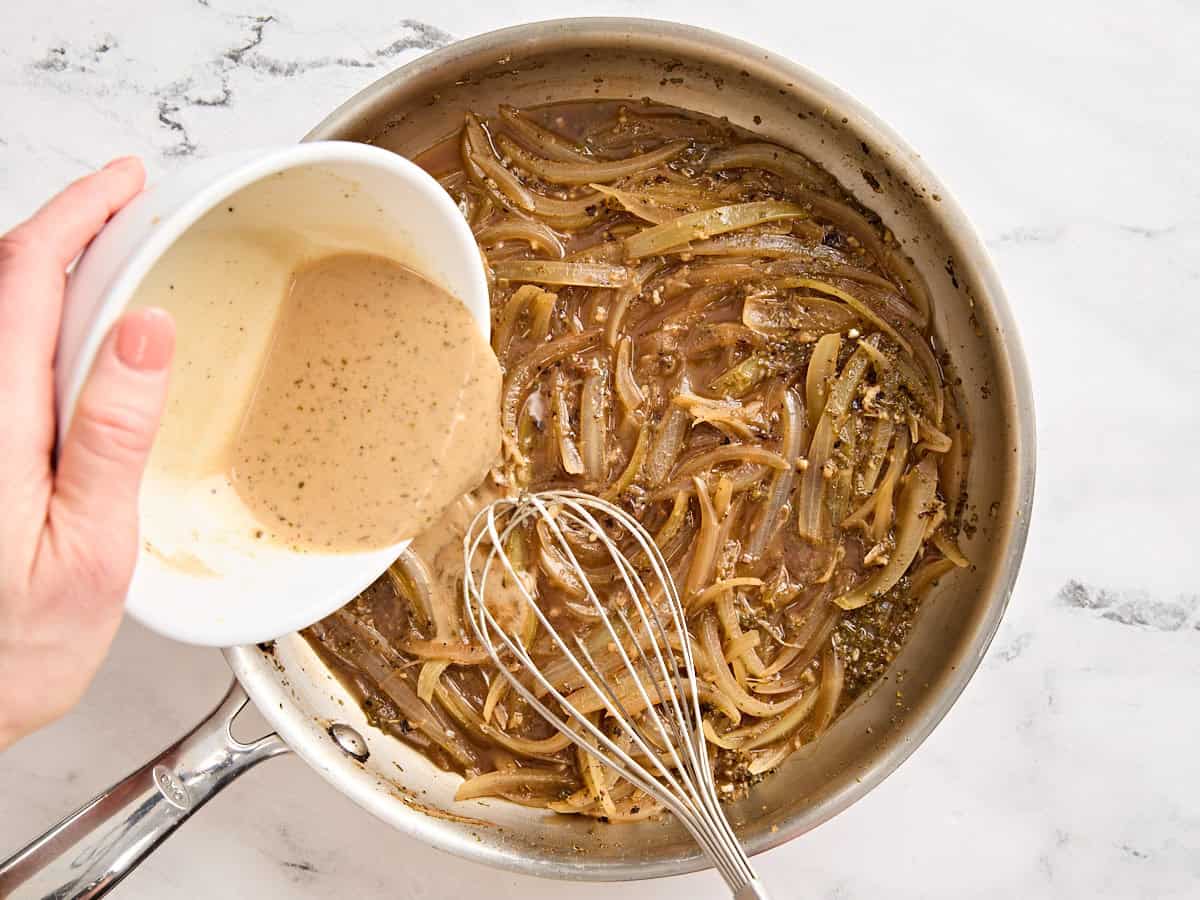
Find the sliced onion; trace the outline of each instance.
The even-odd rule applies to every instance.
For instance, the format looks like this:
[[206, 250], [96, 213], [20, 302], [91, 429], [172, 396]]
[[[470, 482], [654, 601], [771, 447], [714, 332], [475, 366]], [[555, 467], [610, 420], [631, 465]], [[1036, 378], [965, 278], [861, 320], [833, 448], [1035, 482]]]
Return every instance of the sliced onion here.
[[312, 626], [314, 632], [326, 647], [334, 649], [331, 632], [342, 632], [353, 649], [344, 653], [344, 658], [376, 683], [379, 689], [392, 703], [410, 727], [418, 731], [443, 750], [460, 765], [468, 769], [477, 769], [479, 762], [477, 752], [455, 735], [449, 723], [437, 709], [422, 702], [408, 682], [405, 671], [394, 666], [384, 653], [391, 653], [386, 640], [368, 624], [343, 609]]
[[507, 219], [487, 225], [474, 234], [480, 244], [487, 246], [510, 241], [524, 241], [534, 248], [543, 250], [560, 259], [565, 255], [565, 248], [559, 236], [545, 223], [535, 220], [512, 216]]
[[775, 769], [790, 755], [795, 751], [796, 747], [794, 742], [787, 740], [782, 740], [773, 747], [768, 747], [756, 753], [750, 752], [752, 758], [747, 767], [747, 773], [753, 776], [765, 774]]
[[490, 657], [484, 648], [461, 639], [451, 638], [434, 638], [430, 639], [413, 639], [399, 642], [398, 646], [409, 655], [428, 660], [446, 660], [461, 665], [475, 665], [487, 661]]
[[664, 806], [644, 794], [635, 798], [626, 800], [616, 805], [615, 812], [609, 814], [597, 809], [587, 809], [579, 810], [580, 815], [597, 816], [602, 814], [609, 823], [624, 823], [641, 821], [661, 815], [664, 811]]
[[703, 719], [702, 729], [706, 740], [710, 743], [725, 750], [736, 751], [740, 745], [740, 742], [736, 740], [730, 740], [716, 730], [709, 718]]
[[[648, 707], [647, 697], [655, 697], [654, 680], [642, 665], [635, 665], [637, 676], [632, 678], [622, 663], [620, 672], [608, 676], [603, 687], [607, 689], [602, 693], [598, 693], [589, 686], [582, 687], [565, 697], [566, 704], [584, 716], [607, 711], [611, 704], [618, 703], [628, 715], [635, 715]], [[643, 689], [647, 695], [643, 697]]]
[[788, 234], [734, 234], [689, 244], [687, 252], [694, 256], [751, 256], [769, 258], [786, 258], [808, 255], [812, 246]]
[[[569, 261], [590, 262], [600, 262], [614, 264], [620, 263], [623, 258], [623, 249], [620, 241], [610, 239], [606, 238], [590, 245], [574, 251], [565, 258]], [[606, 233], [611, 234], [613, 229], [609, 228]]]
[[555, 429], [557, 433], [560, 459], [564, 472], [569, 475], [581, 475], [585, 470], [584, 464], [573, 436], [567, 394], [566, 378], [560, 369], [555, 369], [553, 381], [553, 392]]
[[483, 721], [482, 717], [474, 710], [458, 686], [448, 678], [438, 682], [435, 694], [438, 703], [442, 705], [450, 715], [479, 740], [498, 744], [514, 753], [535, 758], [552, 757], [570, 745], [570, 739], [559, 732], [545, 739], [529, 739], [510, 734]]
[[574, 778], [559, 770], [524, 768], [516, 768], [489, 772], [464, 780], [456, 792], [454, 799], [459, 802], [483, 797], [515, 794], [530, 792], [539, 795], [552, 796], [576, 784]]
[[841, 656], [835, 643], [830, 643], [821, 659], [821, 684], [817, 689], [817, 704], [812, 710], [812, 719], [809, 723], [809, 739], [815, 738], [829, 726], [838, 710], [838, 704], [841, 700], [841, 693], [846, 684], [846, 667], [841, 660]]
[[449, 660], [431, 660], [424, 663], [421, 668], [417, 684], [417, 695], [424, 703], [432, 703], [435, 686], [445, 669], [451, 664]]
[[784, 394], [782, 425], [783, 431], [780, 454], [785, 464], [774, 476], [765, 502], [753, 526], [744, 554], [750, 560], [759, 559], [775, 532], [784, 507], [791, 494], [795, 476], [795, 465], [799, 458], [803, 445], [805, 416], [803, 403], [795, 392], [789, 389]]
[[701, 686], [697, 693], [701, 703], [722, 714], [732, 726], [736, 726], [741, 722], [742, 714], [732, 700], [718, 690], [709, 687]]
[[857, 344], [870, 358], [871, 363], [879, 375], [882, 375], [890, 370], [893, 366], [892, 358], [879, 349], [877, 345], [863, 340], [858, 340]]
[[863, 468], [860, 474], [859, 492], [871, 494], [875, 487], [884, 462], [887, 457], [887, 451], [890, 444], [895, 430], [893, 421], [889, 418], [881, 418], [876, 420], [871, 433], [870, 443]]
[[959, 568], [968, 568], [971, 564], [959, 547], [957, 542], [943, 531], [939, 530], [933, 535], [932, 542], [943, 555]]
[[526, 356], [511, 370], [506, 380], [502, 402], [501, 415], [503, 431], [511, 445], [509, 449], [519, 460], [523, 457], [517, 439], [517, 419], [525, 393], [542, 370], [574, 353], [587, 349], [595, 345], [600, 337], [599, 328], [565, 336], [542, 345]]
[[568, 199], [547, 196], [535, 191], [530, 191], [530, 196], [534, 205], [533, 214], [541, 218], [547, 219], [554, 228], [561, 230], [568, 230], [590, 226], [601, 220], [603, 209], [603, 197], [595, 192], [590, 192]]
[[810, 278], [797, 277], [781, 279], [777, 284], [782, 287], [793, 288], [805, 288], [827, 294], [844, 302], [863, 318], [868, 320], [894, 340], [908, 353], [912, 353], [911, 345], [893, 326], [875, 312], [866, 302], [852, 294], [824, 281]]
[[433, 577], [422, 559], [410, 549], [406, 549], [388, 569], [388, 574], [392, 581], [398, 595], [409, 601], [421, 622], [421, 626], [427, 629], [435, 627], [432, 603]]
[[700, 533], [693, 546], [693, 550], [684, 587], [684, 602], [688, 607], [699, 592], [710, 582], [719, 547], [718, 542], [721, 523], [706, 486], [700, 478], [694, 477], [692, 481], [700, 507]]
[[457, 735], [455, 731], [440, 713], [420, 701], [413, 690], [402, 679], [394, 678], [379, 683], [379, 688], [395, 706], [409, 726], [424, 735], [465, 768], [477, 770], [480, 761], [474, 750]]
[[662, 304], [661, 308], [640, 320], [631, 331], [636, 337], [643, 337], [656, 332], [659, 339], [664, 335], [669, 335], [673, 329], [686, 329], [701, 318], [707, 307], [719, 301], [730, 293], [730, 287], [726, 285], [706, 285], [677, 294]]
[[727, 738], [737, 740], [738, 751], [744, 752], [768, 745], [789, 735], [799, 727], [814, 709], [819, 692], [810, 690], [806, 692], [792, 702], [788, 711], [772, 719], [749, 726], [745, 726], [727, 734]]
[[831, 414], [835, 428], [840, 431], [851, 404], [870, 364], [871, 357], [867, 348], [877, 346], [878, 335], [871, 335], [861, 343], [847, 361], [840, 374], [830, 388], [825, 410]]
[[726, 644], [725, 653], [725, 658], [729, 662], [742, 657], [759, 646], [761, 642], [761, 636], [756, 629], [748, 632], [744, 632], [737, 637], [732, 639]]
[[609, 182], [632, 175], [675, 158], [687, 147], [687, 141], [674, 141], [656, 150], [614, 161], [602, 160], [577, 161], [571, 162], [547, 159], [527, 152], [506, 136], [500, 135], [497, 139], [497, 147], [502, 153], [524, 169], [547, 183], [567, 185], [582, 185], [594, 182]]
[[696, 421], [707, 423], [728, 431], [741, 438], [751, 438], [763, 429], [763, 422], [755, 410], [737, 400], [717, 400], [703, 397], [687, 392], [681, 392], [672, 398], [672, 403], [685, 409]]
[[756, 629], [749, 632], [755, 636], [752, 646], [743, 646], [744, 634], [740, 625], [740, 618], [734, 604], [734, 595], [726, 591], [718, 597], [715, 604], [716, 613], [727, 640], [724, 659], [734, 666], [736, 681], [745, 688], [748, 684], [749, 676], [760, 676], [765, 667], [755, 650], [761, 639]]
[[585, 473], [593, 484], [604, 484], [607, 479], [608, 458], [609, 374], [606, 365], [593, 360], [591, 367], [584, 379], [580, 398], [580, 451], [584, 464]]
[[803, 207], [791, 202], [768, 200], [718, 207], [686, 214], [666, 223], [645, 229], [625, 240], [626, 256], [636, 258], [659, 254], [686, 243], [776, 220], [807, 216]]
[[924, 541], [925, 529], [924, 517], [936, 498], [937, 473], [935, 457], [926, 457], [910, 474], [897, 503], [897, 519], [895, 545], [887, 564], [855, 589], [836, 598], [835, 602], [843, 609], [851, 610], [865, 606], [895, 586], [911, 564]]
[[805, 387], [809, 427], [815, 429], [825, 408], [830, 386], [836, 374], [838, 359], [842, 341], [840, 333], [833, 332], [824, 335], [817, 341], [807, 369]]
[[[734, 495], [756, 486], [771, 469], [764, 465], [751, 463], [744, 463], [720, 477], [726, 479]], [[694, 491], [693, 477], [683, 476], [673, 480], [666, 485], [650, 494], [648, 499], [656, 501], [674, 496], [677, 491], [684, 491], [689, 494]]]
[[502, 260], [493, 266], [496, 279], [544, 284], [573, 285], [595, 287], [621, 287], [629, 283], [631, 276], [630, 270], [624, 266], [600, 263], [536, 260]]
[[917, 398], [925, 415], [929, 417], [934, 425], [941, 426], [944, 414], [944, 399], [942, 393], [936, 387], [943, 379], [928, 347], [923, 340], [919, 339], [909, 343], [913, 358], [917, 364], [903, 355], [895, 355], [894, 362], [898, 373], [906, 388]]
[[[644, 467], [646, 483], [651, 488], [659, 487], [667, 478], [674, 466], [686, 437], [689, 421], [689, 415], [687, 411], [672, 404], [668, 409], [659, 424]], [[681, 380], [678, 391], [686, 391], [689, 387], [686, 380]]]
[[627, 336], [622, 338], [617, 347], [614, 382], [617, 394], [625, 410], [626, 415], [634, 421], [642, 419], [641, 408], [645, 399], [632, 370], [632, 339]]
[[943, 558], [926, 562], [916, 570], [911, 579], [910, 590], [914, 598], [920, 598], [941, 579], [958, 568], [954, 562], [947, 558]]
[[661, 265], [659, 261], [653, 260], [644, 263], [633, 272], [633, 276], [627, 284], [618, 290], [609, 308], [606, 323], [606, 339], [609, 346], [615, 346], [628, 308], [633, 299], [639, 295], [647, 281], [657, 272]]
[[[894, 296], [897, 288], [894, 283], [870, 271], [843, 262], [839, 262], [829, 268], [829, 274], [870, 287]], [[779, 273], [782, 277], [805, 274], [802, 272], [794, 271], [786, 273]], [[915, 311], [908, 303], [897, 297], [896, 300], [910, 310]]]
[[823, 501], [827, 479], [825, 469], [832, 452], [834, 437], [834, 428], [830, 415], [823, 414], [816, 428], [807, 454], [807, 464], [802, 477], [797, 505], [798, 530], [801, 536], [811, 541], [819, 543], [824, 539]]
[[700, 285], [734, 284], [753, 281], [762, 277], [763, 271], [750, 263], [734, 262], [690, 266], [687, 272], [688, 283]]
[[919, 326], [923, 328], [928, 325], [930, 308], [928, 292], [922, 279], [902, 252], [884, 244], [875, 227], [862, 216], [844, 204], [810, 191], [802, 190], [796, 192], [801, 200], [820, 218], [826, 219], [853, 237], [890, 273], [898, 280], [920, 315]]
[[894, 490], [906, 466], [910, 439], [907, 429], [900, 428], [896, 430], [893, 448], [888, 467], [874, 498], [872, 525], [870, 533], [873, 540], [877, 542], [883, 540], [891, 526]]
[[942, 454], [947, 452], [954, 446], [951, 438], [923, 419], [919, 422], [920, 443], [918, 447], [934, 453]]
[[392, 565], [401, 567], [414, 589], [413, 598], [419, 606], [428, 623], [433, 625], [434, 637], [448, 641], [457, 641], [461, 630], [461, 622], [458, 606], [447, 594], [443, 583], [432, 574], [426, 564], [417, 553], [408, 550]]
[[535, 203], [531, 193], [514, 173], [507, 169], [493, 153], [487, 135], [476, 117], [468, 112], [464, 132], [466, 153], [470, 161], [482, 175], [485, 182], [490, 179], [503, 198], [522, 210], [527, 212], [535, 210]]
[[763, 169], [811, 188], [824, 191], [837, 191], [839, 187], [831, 176], [804, 156], [775, 144], [762, 142], [743, 144], [714, 152], [704, 161], [709, 171], [751, 168]]
[[500, 702], [508, 691], [510, 686], [509, 681], [498, 673], [493, 673], [482, 711], [482, 718], [484, 722], [490, 723]]
[[617, 201], [624, 210], [652, 224], [661, 224], [677, 218], [682, 212], [681, 208], [664, 206], [658, 203], [653, 197], [598, 184], [589, 184], [592, 189]]
[[[579, 770], [583, 778], [584, 784], [596, 802], [604, 811], [606, 815], [616, 815], [616, 808], [608, 788], [608, 777], [609, 771], [603, 767], [598, 759], [581, 746], [576, 745], [576, 752]], [[593, 724], [599, 721], [599, 716], [594, 716]]]
[[492, 344], [496, 356], [501, 359], [505, 358], [511, 341], [515, 335], [518, 322], [526, 311], [531, 301], [543, 292], [535, 285], [525, 284], [517, 288], [505, 303], [492, 334]]
[[751, 355], [728, 369], [710, 383], [710, 390], [721, 398], [740, 398], [751, 391], [771, 375], [773, 370], [770, 362], [759, 355]]
[[708, 610], [701, 614], [699, 629], [699, 639], [706, 652], [712, 675], [717, 688], [728, 696], [741, 712], [755, 717], [770, 717], [794, 707], [803, 697], [796, 697], [771, 703], [763, 701], [750, 695], [734, 678], [725, 662], [717, 630], [716, 619], [712, 611]]
[[[900, 296], [895, 285], [889, 284], [884, 289], [872, 289], [863, 282], [854, 284], [853, 288], [861, 291], [863, 299], [885, 318], [900, 328], [911, 326], [920, 327], [921, 316], [917, 309]], [[856, 280], [847, 278], [843, 280], [853, 282]], [[850, 285], [845, 286], [853, 293]]]
[[551, 323], [558, 298], [557, 294], [543, 290], [530, 302], [530, 324], [529, 333], [531, 338], [536, 342], [543, 342], [550, 336]]
[[762, 678], [768, 678], [778, 674], [789, 673], [799, 676], [808, 668], [828, 641], [834, 629], [842, 617], [842, 611], [828, 599], [828, 593], [822, 593], [812, 604], [810, 610], [791, 641], [765, 669]]
[[639, 430], [638, 437], [628, 462], [622, 473], [602, 495], [602, 498], [610, 501], [617, 500], [636, 480], [641, 470], [648, 452], [651, 430], [649, 424], [643, 423]]
[[[838, 467], [833, 485], [828, 497], [828, 507], [831, 523], [835, 528], [842, 525], [853, 491], [853, 476], [857, 458], [858, 431], [856, 419], [849, 419], [839, 433], [839, 458], [845, 462]], [[832, 562], [830, 570], [830, 578], [836, 562]], [[841, 557], [837, 555], [836, 559], [839, 563]]]
[[758, 350], [767, 346], [767, 341], [762, 335], [741, 324], [733, 322], [718, 322], [699, 326], [689, 336], [685, 351], [689, 357], [699, 356], [728, 348], [733, 348], [740, 344], [746, 344]]
[[701, 591], [690, 604], [690, 612], [694, 613], [708, 605], [727, 593], [735, 589], [745, 587], [760, 587], [764, 584], [761, 579], [745, 576], [731, 578], [719, 581]]
[[790, 468], [786, 456], [757, 445], [735, 443], [722, 445], [699, 454], [680, 464], [675, 477], [686, 477], [699, 472], [704, 472], [723, 464], [731, 462], [746, 462], [765, 465], [782, 472]]
[[539, 567], [551, 583], [572, 598], [578, 599], [587, 596], [587, 591], [575, 568], [566, 558], [556, 544], [543, 539], [539, 550], [538, 563]]
[[847, 330], [861, 320], [857, 313], [840, 303], [820, 297], [789, 297], [781, 300], [767, 293], [749, 296], [744, 303], [742, 318], [743, 323], [756, 331], [769, 334], [801, 331], [815, 338], [819, 335]]
[[689, 494], [682, 490], [675, 493], [672, 509], [667, 519], [654, 537], [655, 542], [661, 551], [679, 531], [686, 519], [689, 506]]
[[562, 136], [531, 121], [511, 105], [500, 104], [499, 113], [506, 127], [525, 139], [533, 149], [545, 156], [563, 162], [589, 162], [591, 158], [584, 148]]

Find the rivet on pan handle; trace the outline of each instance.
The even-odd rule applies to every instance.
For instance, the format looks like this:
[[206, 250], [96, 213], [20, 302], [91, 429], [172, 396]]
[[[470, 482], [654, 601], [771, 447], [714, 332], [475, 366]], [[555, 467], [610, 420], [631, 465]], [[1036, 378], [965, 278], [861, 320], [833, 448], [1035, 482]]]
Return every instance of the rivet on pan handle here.
[[329, 727], [328, 733], [336, 745], [347, 755], [359, 762], [365, 762], [370, 754], [365, 740], [360, 733], [350, 726], [343, 723], [335, 723]]
[[274, 733], [248, 744], [235, 740], [229, 728], [249, 699], [235, 681], [219, 705], [187, 735], [0, 864], [0, 896], [7, 898], [99, 898], [112, 888], [182, 823], [227, 784], [263, 760], [288, 752], [288, 746]]

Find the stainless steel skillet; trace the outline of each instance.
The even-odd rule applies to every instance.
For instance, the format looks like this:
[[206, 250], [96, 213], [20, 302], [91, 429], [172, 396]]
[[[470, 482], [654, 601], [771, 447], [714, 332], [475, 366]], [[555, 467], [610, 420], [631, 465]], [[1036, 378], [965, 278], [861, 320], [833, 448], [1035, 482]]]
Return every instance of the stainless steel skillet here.
[[[653, 99], [719, 116], [814, 157], [886, 221], [930, 284], [938, 336], [955, 363], [963, 407], [974, 441], [967, 514], [975, 529], [965, 545], [974, 567], [944, 581], [924, 606], [910, 640], [881, 684], [859, 700], [828, 733], [730, 810], [751, 853], [796, 837], [846, 808], [890, 774], [932, 730], [960, 694], [987, 649], [1010, 595], [1025, 543], [1034, 479], [1034, 421], [1026, 364], [1001, 287], [983, 245], [947, 191], [899, 137], [851, 98], [798, 65], [760, 49], [698, 28], [637, 19], [581, 19], [538, 23], [494, 32], [436, 51], [376, 82], [326, 118], [307, 137], [368, 141], [411, 156], [457, 128], [466, 109], [489, 111], [501, 102], [523, 105], [589, 97]], [[222, 704], [187, 736], [0, 866], [0, 894], [15, 896], [99, 896], [220, 788], [262, 760], [292, 749], [337, 788], [384, 821], [410, 836], [467, 858], [524, 873], [564, 879], [609, 880], [649, 878], [692, 871], [704, 864], [685, 832], [673, 824], [637, 823], [599, 828], [502, 803], [453, 802], [456, 779], [372, 728], [299, 637], [292, 634], [267, 647], [243, 646], [223, 651], [237, 680]], [[249, 746], [233, 740], [227, 726], [249, 696], [277, 732]]]

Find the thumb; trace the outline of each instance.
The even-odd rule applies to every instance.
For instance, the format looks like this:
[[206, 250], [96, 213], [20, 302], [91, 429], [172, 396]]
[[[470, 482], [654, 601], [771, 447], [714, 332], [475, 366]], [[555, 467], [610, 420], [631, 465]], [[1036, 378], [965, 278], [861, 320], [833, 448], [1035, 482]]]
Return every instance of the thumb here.
[[175, 344], [174, 322], [165, 311], [151, 308], [128, 313], [118, 322], [100, 350], [78, 402], [72, 422], [62, 444], [49, 519], [56, 530], [69, 529], [72, 544], [119, 557], [131, 552], [136, 535], [138, 491], [144, 467], [152, 446], [165, 403], [169, 367]]

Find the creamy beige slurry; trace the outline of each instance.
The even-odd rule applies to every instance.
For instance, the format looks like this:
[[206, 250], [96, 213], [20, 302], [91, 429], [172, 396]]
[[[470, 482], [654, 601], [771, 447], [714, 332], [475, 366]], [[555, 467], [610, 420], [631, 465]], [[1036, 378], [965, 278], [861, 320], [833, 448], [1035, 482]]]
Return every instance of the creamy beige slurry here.
[[267, 361], [233, 447], [229, 472], [236, 490], [258, 520], [286, 542], [323, 549], [354, 550], [384, 546], [420, 533], [448, 503], [478, 483], [499, 450], [498, 405], [500, 373], [497, 361], [462, 303], [412, 271], [381, 257], [358, 253], [343, 253], [320, 258], [297, 271], [278, 321]]
[[[334, 234], [258, 228], [248, 211], [279, 208], [324, 187], [341, 200], [342, 184], [306, 178], [260, 185], [239, 195], [236, 206], [214, 210], [163, 256], [141, 285], [134, 306], [165, 306], [176, 319], [179, 339], [167, 407], [142, 490], [143, 546], [156, 562], [190, 574], [228, 574], [254, 547], [349, 552], [382, 548], [418, 534], [450, 502], [479, 481], [499, 452], [500, 368], [483, 334], [460, 301], [411, 270], [377, 253], [357, 252], [366, 241]], [[362, 200], [347, 188], [346, 203]]]

